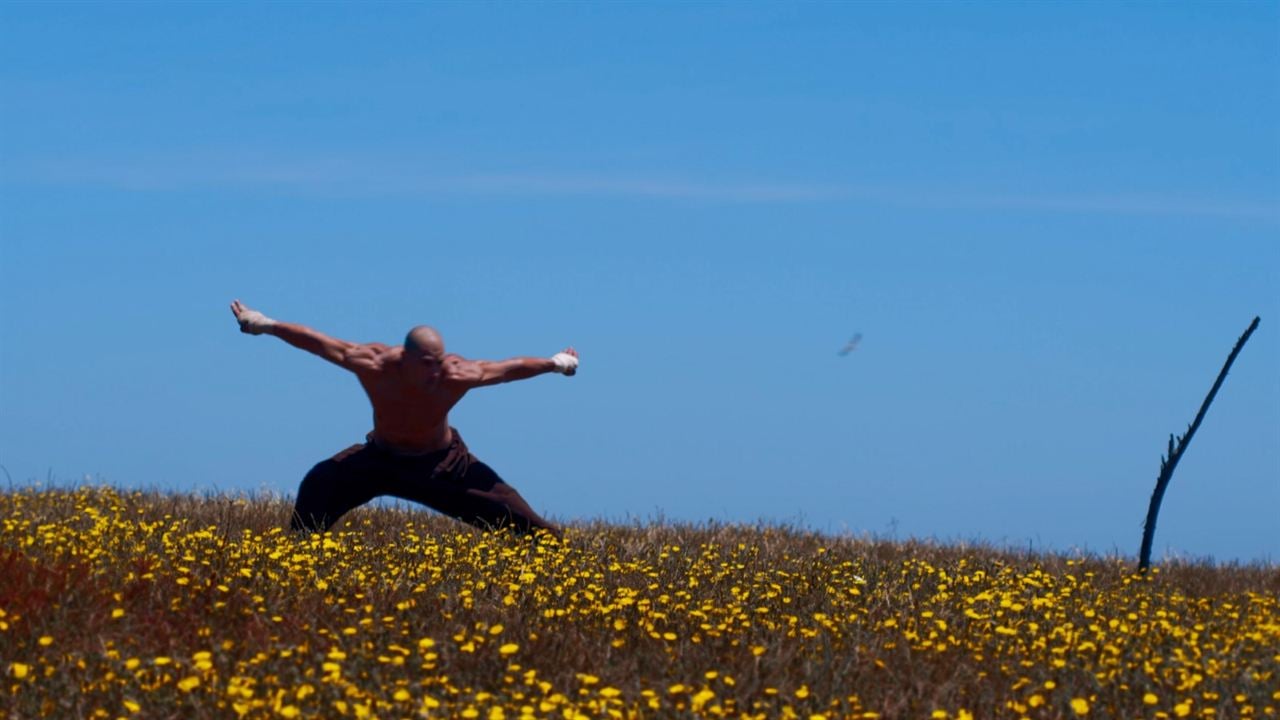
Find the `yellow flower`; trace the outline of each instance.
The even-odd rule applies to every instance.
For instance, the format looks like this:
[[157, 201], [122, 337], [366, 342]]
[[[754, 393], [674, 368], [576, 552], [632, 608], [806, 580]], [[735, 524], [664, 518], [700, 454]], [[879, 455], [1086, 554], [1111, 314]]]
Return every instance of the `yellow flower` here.
[[803, 699], [808, 697], [810, 693], [806, 685], [802, 685], [800, 688], [795, 691], [795, 696], [800, 699]]
[[188, 676], [177, 683], [178, 688], [184, 692], [189, 692], [197, 687], [202, 683], [198, 676]]
[[1144, 704], [1149, 705], [1154, 705], [1158, 703], [1158, 698], [1155, 694], [1147, 692], [1143, 697]]
[[1185, 701], [1174, 706], [1174, 710], [1176, 717], [1185, 717], [1191, 713], [1191, 704], [1189, 701]]
[[514, 654], [519, 650], [519, 645], [515, 643], [508, 643], [501, 646], [499, 650], [500, 655], [507, 656]]
[[139, 712], [141, 706], [137, 703], [133, 701], [129, 700], [124, 700], [123, 705], [127, 711], [131, 713], [131, 714]]
[[16, 679], [24, 679], [28, 674], [30, 670], [30, 665], [15, 662], [10, 665], [11, 672]]
[[700, 711], [706, 703], [715, 698], [715, 693], [709, 689], [705, 689], [692, 696], [691, 701], [692, 707], [695, 712]]
[[52, 637], [46, 635], [39, 638], [38, 643], [41, 646], [46, 646], [50, 645], [54, 641]]
[[122, 608], [115, 608], [112, 610], [111, 617], [114, 619], [122, 617], [125, 613]]
[[295, 705], [286, 705], [279, 708], [278, 714], [285, 718], [293, 718], [298, 716], [300, 711]]
[[1089, 703], [1083, 698], [1073, 698], [1070, 703], [1072, 710], [1078, 715], [1084, 715], [1088, 713], [1089, 709]]
[[407, 701], [411, 699], [411, 694], [406, 690], [400, 687], [393, 695], [393, 699], [399, 702]]
[[765, 646], [756, 645], [751, 647], [751, 652], [753, 656], [759, 656], [763, 654], [766, 650]]

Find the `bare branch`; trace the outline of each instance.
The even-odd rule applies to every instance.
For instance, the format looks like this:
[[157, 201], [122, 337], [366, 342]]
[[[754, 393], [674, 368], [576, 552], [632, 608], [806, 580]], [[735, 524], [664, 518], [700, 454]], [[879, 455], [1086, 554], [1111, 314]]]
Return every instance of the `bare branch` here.
[[1173, 434], [1170, 435], [1167, 457], [1162, 458], [1160, 472], [1151, 499], [1145, 522], [1138, 569], [1143, 572], [1149, 568], [1152, 542], [1160, 504], [1175, 468], [1205, 416], [1210, 405], [1222, 384], [1231, 366], [1244, 345], [1259, 324], [1261, 317], [1255, 317], [1247, 329], [1238, 340], [1193, 421], [1188, 427], [1186, 434], [1178, 438], [1176, 448]]

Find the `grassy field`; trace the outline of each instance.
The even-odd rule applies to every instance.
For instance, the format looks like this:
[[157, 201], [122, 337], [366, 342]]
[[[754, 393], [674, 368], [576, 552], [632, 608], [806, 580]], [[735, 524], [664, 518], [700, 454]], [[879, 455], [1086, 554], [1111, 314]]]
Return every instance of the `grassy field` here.
[[1167, 563], [1140, 577], [1129, 560], [1004, 552], [991, 548], [827, 537], [786, 528], [715, 525], [585, 525], [569, 527], [563, 543], [479, 532], [435, 515], [397, 508], [362, 508], [333, 533], [301, 539], [279, 529], [291, 507], [280, 500], [170, 495], [88, 488], [71, 490], [14, 489], [0, 494], [0, 713], [11, 718], [399, 717], [524, 718], [633, 717], [840, 718], [1233, 718], [1276, 717], [1280, 704], [1280, 571], [1273, 567]]

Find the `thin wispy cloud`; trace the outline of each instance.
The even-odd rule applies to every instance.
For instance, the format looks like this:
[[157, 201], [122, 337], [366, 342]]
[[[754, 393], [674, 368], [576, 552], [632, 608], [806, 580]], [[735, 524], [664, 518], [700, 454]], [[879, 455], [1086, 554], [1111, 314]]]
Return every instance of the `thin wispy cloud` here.
[[313, 194], [329, 196], [380, 196], [453, 194], [535, 196], [605, 196], [731, 202], [783, 202], [834, 199], [851, 194], [848, 187], [828, 185], [717, 182], [611, 175], [535, 172], [452, 173], [433, 171], [427, 163], [411, 166], [406, 163], [358, 161], [336, 158], [324, 160], [280, 161], [245, 160], [239, 163], [222, 158], [204, 157], [179, 160], [137, 161], [114, 161], [94, 163], [48, 162], [36, 163], [20, 175], [10, 170], [9, 184], [31, 184], [89, 186], [131, 191], [159, 191], [207, 188], [281, 191], [296, 194]]
[[843, 183], [745, 182], [631, 175], [622, 172], [606, 174], [524, 171], [457, 173], [433, 170], [429, 164], [349, 158], [286, 160], [206, 155], [202, 157], [33, 163], [21, 170], [11, 165], [3, 175], [6, 185], [86, 186], [128, 191], [149, 192], [207, 189], [277, 192], [293, 195], [332, 197], [414, 197], [454, 195], [532, 197], [606, 197], [720, 203], [787, 203], [844, 202], [929, 210], [994, 210], [1080, 214], [1112, 214], [1174, 216], [1199, 216], [1280, 222], [1280, 200], [1260, 201], [1134, 193], [1028, 193]]

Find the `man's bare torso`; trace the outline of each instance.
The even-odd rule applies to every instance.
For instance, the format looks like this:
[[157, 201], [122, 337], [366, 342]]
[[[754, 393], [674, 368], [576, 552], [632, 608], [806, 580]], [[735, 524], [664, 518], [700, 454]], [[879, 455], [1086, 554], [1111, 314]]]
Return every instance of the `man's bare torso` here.
[[450, 368], [464, 361], [456, 355], [447, 355], [443, 363], [444, 377], [435, 388], [426, 388], [409, 381], [402, 368], [403, 347], [372, 343], [364, 346], [370, 353], [369, 363], [357, 370], [356, 374], [372, 405], [374, 418], [373, 438], [376, 443], [394, 451], [409, 454], [426, 454], [446, 447], [453, 441], [447, 414], [467, 391], [466, 386], [450, 381]]

